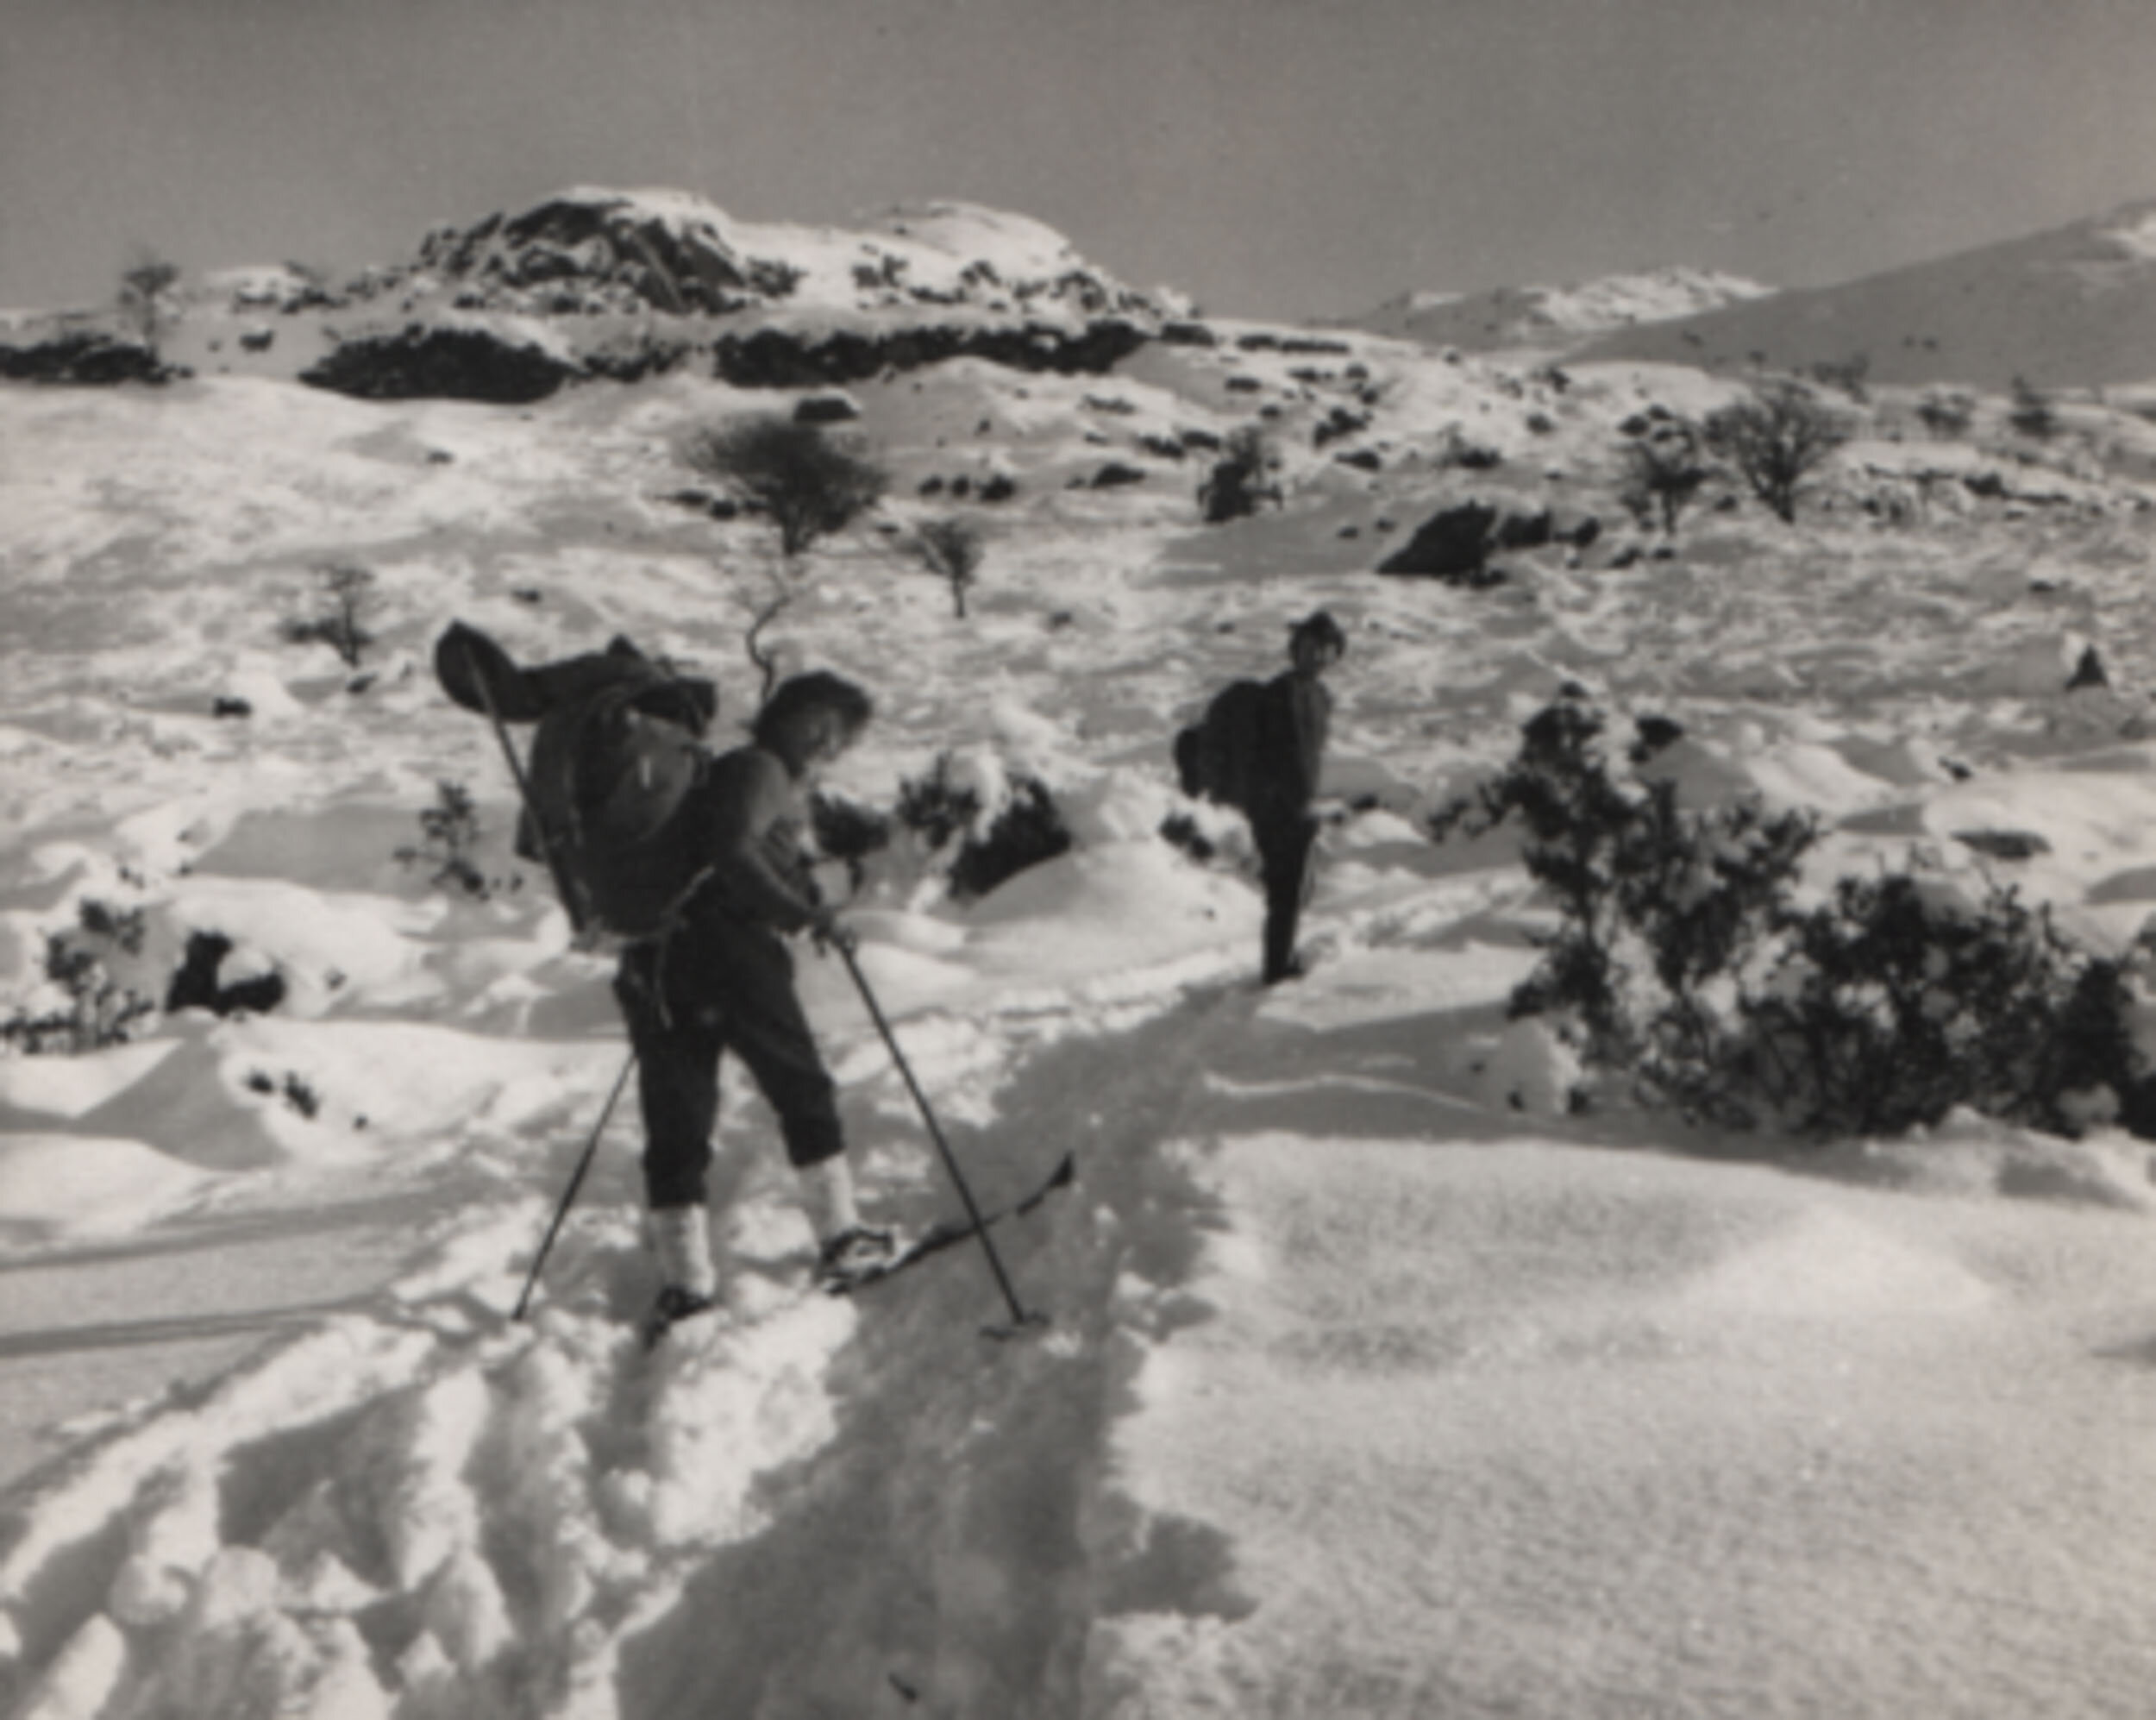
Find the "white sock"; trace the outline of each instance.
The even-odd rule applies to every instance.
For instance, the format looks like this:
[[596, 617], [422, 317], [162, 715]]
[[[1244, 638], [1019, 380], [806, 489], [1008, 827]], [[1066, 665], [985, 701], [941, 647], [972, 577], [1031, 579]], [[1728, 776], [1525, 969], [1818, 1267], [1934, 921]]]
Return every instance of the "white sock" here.
[[843, 1152], [799, 1171], [803, 1204], [816, 1239], [819, 1244], [860, 1225], [856, 1204], [854, 1187], [848, 1159]]
[[714, 1295], [718, 1284], [710, 1245], [707, 1208], [699, 1203], [652, 1209], [650, 1215], [652, 1234], [663, 1284], [705, 1298]]

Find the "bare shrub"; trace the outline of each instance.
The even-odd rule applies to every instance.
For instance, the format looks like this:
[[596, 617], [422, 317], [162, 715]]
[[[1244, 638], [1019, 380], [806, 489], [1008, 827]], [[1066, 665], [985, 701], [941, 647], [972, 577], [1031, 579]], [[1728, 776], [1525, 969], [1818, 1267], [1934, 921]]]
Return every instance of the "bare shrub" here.
[[140, 954], [145, 929], [141, 909], [116, 910], [99, 900], [85, 899], [78, 904], [76, 927], [47, 935], [44, 959], [44, 983], [39, 993], [0, 1019], [0, 1042], [28, 1055], [81, 1054], [130, 1040], [141, 1020], [155, 1012], [154, 1001], [115, 980], [107, 964], [112, 953]]
[[348, 668], [357, 669], [374, 636], [361, 624], [361, 614], [372, 603], [375, 575], [365, 568], [349, 564], [322, 564], [314, 570], [323, 582], [331, 607], [325, 614], [287, 621], [283, 627], [284, 637], [295, 643], [322, 643], [329, 644]]
[[930, 570], [945, 581], [951, 592], [956, 618], [962, 619], [967, 616], [967, 593], [976, 581], [977, 570], [985, 553], [985, 543], [980, 529], [969, 521], [954, 517], [942, 517], [924, 521], [917, 532], [917, 545]]
[[177, 265], [145, 251], [122, 272], [117, 298], [121, 314], [134, 328], [143, 345], [155, 354], [174, 310], [170, 293], [181, 276]]
[[1710, 415], [1702, 429], [1707, 447], [1733, 466], [1752, 493], [1785, 523], [1794, 523], [1798, 491], [1805, 480], [1846, 439], [1847, 433], [1839, 418], [1800, 382], [1783, 380], [1759, 384], [1749, 399], [1739, 401]]
[[840, 530], [880, 500], [887, 486], [887, 474], [866, 457], [856, 442], [833, 437], [821, 425], [768, 415], [694, 431], [681, 450], [682, 458], [697, 474], [734, 488], [750, 508], [771, 518], [778, 531], [780, 563], [766, 600], [758, 606], [744, 635], [744, 650], [761, 676], [761, 696], [768, 699], [778, 679], [778, 660], [761, 643], [765, 632], [799, 594], [801, 558], [821, 539]]

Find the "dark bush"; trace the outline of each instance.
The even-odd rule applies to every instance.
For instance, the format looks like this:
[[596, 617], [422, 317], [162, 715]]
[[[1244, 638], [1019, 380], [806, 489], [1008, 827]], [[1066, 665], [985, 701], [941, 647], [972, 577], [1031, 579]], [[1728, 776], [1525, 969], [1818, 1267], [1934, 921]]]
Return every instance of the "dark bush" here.
[[892, 819], [848, 797], [819, 788], [811, 797], [809, 808], [813, 840], [818, 854], [845, 867], [850, 890], [857, 893], [864, 881], [868, 857], [888, 846], [892, 832]]
[[1589, 1061], [1627, 1076], [1643, 1097], [1727, 1127], [1777, 1127], [1816, 1136], [1897, 1132], [1936, 1123], [1957, 1105], [2052, 1133], [2076, 1133], [2108, 1089], [2115, 1109], [2128, 1110], [2146, 1083], [2129, 1033], [2132, 999], [2122, 964], [2075, 950], [2046, 913], [1999, 888], [1973, 905], [1918, 874], [1842, 879], [1817, 906], [1796, 906], [1797, 873], [1817, 833], [1807, 813], [1770, 813], [1751, 800], [1695, 813], [1678, 808], [1673, 783], [1619, 782], [1601, 753], [1601, 717], [1583, 700], [1563, 699], [1528, 722], [1519, 756], [1473, 800], [1432, 825], [1437, 836], [1518, 821], [1526, 869], [1550, 895], [1559, 917], [1534, 973], [1514, 992], [1513, 1013], [1561, 1014], [1576, 1022]]
[[1275, 459], [1263, 434], [1254, 426], [1245, 425], [1230, 433], [1219, 459], [1199, 489], [1198, 498], [1206, 524], [1219, 524], [1254, 514], [1262, 502], [1269, 499], [1277, 506], [1282, 502], [1279, 484], [1268, 477]]
[[1825, 407], [1809, 390], [1792, 380], [1760, 384], [1750, 398], [1719, 410], [1706, 419], [1702, 436], [1708, 448], [1733, 466], [1752, 493], [1785, 523], [1794, 523], [1798, 491], [1806, 480], [1848, 436], [1841, 419]]

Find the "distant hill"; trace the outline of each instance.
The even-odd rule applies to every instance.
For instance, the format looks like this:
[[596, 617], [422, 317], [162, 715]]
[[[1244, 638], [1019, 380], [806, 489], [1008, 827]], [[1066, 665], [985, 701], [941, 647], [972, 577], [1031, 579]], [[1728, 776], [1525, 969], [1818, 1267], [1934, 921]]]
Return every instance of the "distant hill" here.
[[0, 328], [0, 375], [97, 382], [184, 372], [280, 375], [373, 399], [439, 395], [500, 401], [538, 399], [567, 380], [600, 375], [626, 380], [693, 361], [742, 386], [813, 386], [967, 355], [1029, 368], [1098, 371], [1192, 311], [1181, 294], [1138, 291], [1089, 264], [1058, 231], [1024, 216], [953, 201], [903, 206], [856, 229], [743, 222], [687, 191], [576, 187], [527, 208], [434, 229], [409, 259], [373, 266], [342, 283], [293, 264], [223, 268], [178, 282], [160, 296], [156, 349], [144, 343], [139, 322], [108, 310], [15, 317]]
[[1348, 319], [1344, 326], [1437, 347], [1477, 352], [1532, 348], [1564, 354], [1610, 330], [1681, 318], [1771, 294], [1774, 289], [1741, 277], [1679, 267], [1647, 273], [1607, 277], [1576, 285], [1510, 286], [1469, 294], [1419, 292], [1404, 294], [1363, 315]]
[[1754, 367], [1800, 371], [1864, 357], [1870, 380], [1901, 384], [1948, 382], [2002, 391], [2018, 376], [2043, 387], [2096, 386], [2156, 380], [2156, 199], [2042, 233], [1824, 288], [1792, 290], [1672, 321], [1611, 331], [1575, 352], [1576, 358], [1650, 360], [1727, 371]]

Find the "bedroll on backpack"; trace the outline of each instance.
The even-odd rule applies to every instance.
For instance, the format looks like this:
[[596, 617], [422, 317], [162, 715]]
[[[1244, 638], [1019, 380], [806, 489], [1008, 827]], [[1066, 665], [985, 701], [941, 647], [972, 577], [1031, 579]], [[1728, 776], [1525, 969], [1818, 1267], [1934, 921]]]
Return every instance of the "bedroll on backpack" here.
[[1173, 746], [1180, 785], [1184, 794], [1247, 811], [1255, 801], [1261, 752], [1258, 737], [1264, 684], [1253, 679], [1230, 682], [1211, 702], [1200, 723], [1179, 731]]
[[446, 693], [462, 707], [484, 712], [500, 724], [536, 723], [528, 769], [517, 768], [524, 805], [516, 849], [521, 857], [546, 863], [576, 929], [643, 937], [661, 929], [699, 882], [699, 861], [677, 814], [709, 760], [701, 739], [717, 707], [717, 692], [709, 681], [680, 677], [618, 637], [604, 651], [523, 669], [485, 634], [458, 622], [437, 643], [435, 667]]

